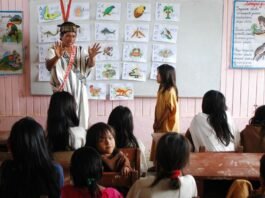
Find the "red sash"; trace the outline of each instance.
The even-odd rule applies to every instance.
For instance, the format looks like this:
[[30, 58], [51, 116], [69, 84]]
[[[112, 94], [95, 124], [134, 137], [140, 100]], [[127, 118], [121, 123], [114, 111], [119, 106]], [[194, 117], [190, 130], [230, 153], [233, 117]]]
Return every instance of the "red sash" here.
[[70, 72], [72, 68], [73, 62], [74, 64], [74, 60], [76, 53], [76, 47], [74, 47], [76, 46], [72, 47], [72, 50], [70, 56], [69, 62], [67, 68], [67, 69], [64, 75], [63, 82], [61, 84], [58, 89], [59, 91], [63, 91], [64, 89], [65, 84], [68, 78]]

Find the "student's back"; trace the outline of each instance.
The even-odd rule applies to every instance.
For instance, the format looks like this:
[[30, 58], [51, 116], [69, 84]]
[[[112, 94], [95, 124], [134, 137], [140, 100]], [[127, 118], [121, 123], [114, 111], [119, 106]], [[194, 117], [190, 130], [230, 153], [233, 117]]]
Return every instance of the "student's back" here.
[[62, 198], [100, 198], [98, 197], [107, 198], [121, 198], [122, 196], [118, 191], [113, 188], [106, 188], [97, 184], [102, 176], [102, 169], [103, 171], [101, 157], [98, 152], [94, 149], [90, 147], [84, 147], [75, 151], [71, 159], [71, 164], [70, 171], [73, 181], [73, 185], [67, 185], [62, 188]]
[[211, 91], [206, 92], [203, 98], [202, 105], [202, 113], [198, 113], [193, 119], [189, 128], [189, 129], [196, 152], [198, 152], [200, 146], [204, 146], [207, 151], [234, 151], [239, 143], [239, 133], [235, 126], [232, 118], [230, 114], [226, 111], [227, 109], [224, 96], [221, 92], [213, 90], [209, 90]]
[[44, 132], [40, 124], [39, 124], [34, 120], [30, 118], [23, 118], [14, 124], [11, 130], [11, 133], [8, 142], [12, 154], [13, 160], [8, 160], [3, 162], [0, 169], [0, 197], [11, 198], [38, 198], [41, 196], [47, 196], [50, 198], [60, 198], [59, 183], [63, 181], [63, 176], [58, 172], [58, 168], [62, 171], [61, 165], [54, 165], [49, 155], [44, 136]]
[[84, 128], [79, 125], [79, 119], [76, 113], [76, 103], [74, 97], [68, 92], [63, 91], [61, 92], [55, 92], [52, 96], [50, 102], [48, 111], [47, 124], [47, 138], [49, 147], [52, 152], [61, 151], [65, 151], [74, 150], [81, 147], [85, 145], [86, 136], [86, 132]]
[[243, 147], [243, 151], [246, 152], [256, 153], [265, 152], [265, 105], [262, 105], [256, 109], [255, 114], [250, 120], [249, 123], [241, 133], [240, 135], [241, 137], [241, 144]]
[[188, 140], [182, 135], [177, 133], [169, 133], [162, 136], [158, 143], [156, 156], [157, 168], [156, 176], [149, 176], [140, 180], [136, 181], [129, 191], [127, 198], [159, 198], [174, 197], [189, 198], [197, 196], [197, 189], [195, 180], [192, 175], [188, 175], [182, 176], [181, 171], [187, 164], [189, 160], [190, 149]]

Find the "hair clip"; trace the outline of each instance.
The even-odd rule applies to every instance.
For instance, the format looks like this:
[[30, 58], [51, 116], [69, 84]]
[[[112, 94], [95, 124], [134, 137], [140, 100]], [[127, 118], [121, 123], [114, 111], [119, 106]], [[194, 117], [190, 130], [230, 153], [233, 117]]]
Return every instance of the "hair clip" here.
[[93, 178], [88, 178], [87, 181], [87, 185], [90, 186], [95, 182], [95, 179]]

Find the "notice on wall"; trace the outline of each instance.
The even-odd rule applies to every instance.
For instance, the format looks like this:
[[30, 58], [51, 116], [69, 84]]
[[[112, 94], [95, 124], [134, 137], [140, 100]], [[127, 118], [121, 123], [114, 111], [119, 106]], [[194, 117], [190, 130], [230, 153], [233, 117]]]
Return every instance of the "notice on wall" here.
[[265, 0], [253, 1], [239, 0], [235, 0], [234, 3], [233, 31], [232, 42], [232, 68], [254, 69], [261, 68], [265, 68]]

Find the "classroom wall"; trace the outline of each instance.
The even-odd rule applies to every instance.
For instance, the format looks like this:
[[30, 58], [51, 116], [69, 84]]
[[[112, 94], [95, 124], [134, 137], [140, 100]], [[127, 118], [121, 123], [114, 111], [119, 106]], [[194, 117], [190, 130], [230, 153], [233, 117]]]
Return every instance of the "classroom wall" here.
[[[44, 127], [46, 120], [46, 114], [49, 102], [49, 97], [45, 96], [30, 96], [30, 84], [29, 45], [29, 8], [28, 1], [22, 0], [0, 0], [0, 10], [22, 10], [24, 15], [24, 36], [25, 58], [25, 65], [23, 75], [5, 76], [0, 76], [0, 131], [9, 130], [14, 122], [24, 116], [32, 116], [40, 122]], [[252, 115], [255, 107], [264, 103], [264, 78], [265, 80], [264, 70], [243, 70], [239, 69], [235, 70], [229, 68], [230, 60], [231, 21], [232, 17], [232, 0], [224, 0], [224, 8], [223, 39], [222, 56], [221, 83], [221, 90], [227, 98], [227, 104], [229, 109], [237, 124], [239, 129], [242, 129]], [[118, 105], [126, 105], [131, 109], [134, 115], [136, 137], [142, 139], [148, 149], [151, 141], [151, 137], [155, 102], [156, 98], [137, 98], [132, 101], [90, 101], [90, 123], [94, 123], [98, 121], [106, 121], [111, 110]], [[201, 110], [201, 98], [180, 98], [180, 112], [181, 132], [185, 132], [188, 127], [191, 120], [194, 115]]]

